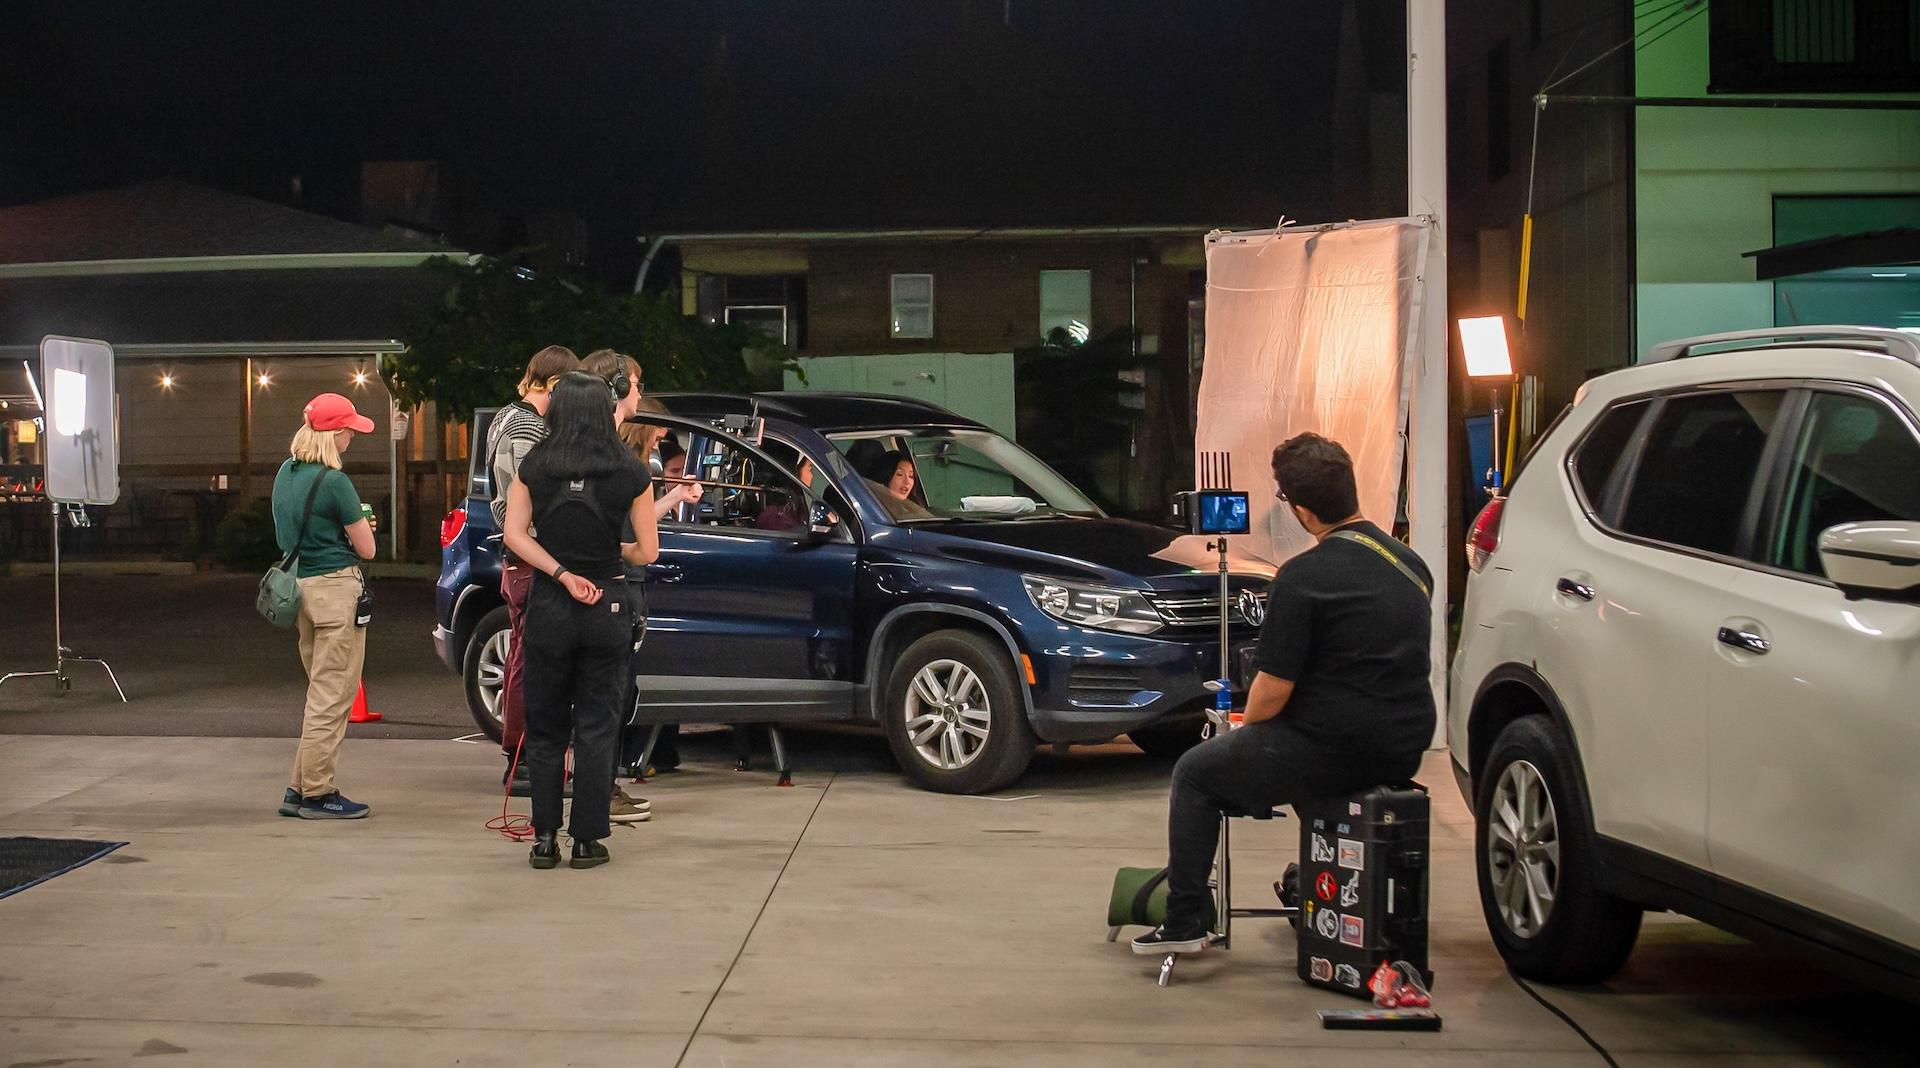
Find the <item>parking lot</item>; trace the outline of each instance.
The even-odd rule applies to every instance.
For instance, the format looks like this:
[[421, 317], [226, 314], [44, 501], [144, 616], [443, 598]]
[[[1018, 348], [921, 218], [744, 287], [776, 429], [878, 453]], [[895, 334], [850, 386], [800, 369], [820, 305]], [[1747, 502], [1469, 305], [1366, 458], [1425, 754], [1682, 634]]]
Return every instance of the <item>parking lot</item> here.
[[[426, 584], [383, 582], [380, 625], [420, 636], [375, 643], [367, 679], [387, 722], [351, 729], [341, 781], [378, 814], [362, 825], [276, 819], [301, 683], [289, 640], [249, 615], [249, 578], [83, 579], [69, 588], [70, 643], [114, 660], [132, 704], [83, 673], [69, 698], [24, 682], [0, 691], [0, 833], [127, 841], [107, 858], [0, 902], [0, 1060], [10, 1065], [125, 1062], [143, 1054], [176, 1054], [182, 1064], [261, 1064], [298, 1045], [314, 1063], [853, 1064], [1279, 1063], [1602, 1064], [1600, 1053], [1508, 977], [1486, 936], [1473, 886], [1470, 825], [1439, 752], [1422, 773], [1434, 795], [1432, 928], [1441, 1034], [1358, 1034], [1321, 1031], [1314, 1010], [1358, 1003], [1304, 987], [1293, 975], [1293, 936], [1282, 924], [1242, 922], [1234, 949], [1184, 963], [1168, 990], [1153, 985], [1157, 962], [1104, 942], [1103, 912], [1114, 868], [1158, 863], [1164, 851], [1165, 768], [1122, 743], [1042, 756], [1024, 781], [994, 797], [942, 796], [906, 787], [877, 738], [806, 732], [796, 739], [797, 788], [776, 789], [770, 774], [732, 774], [719, 738], [690, 742], [687, 771], [634, 789], [654, 800], [655, 821], [615, 832], [609, 868], [531, 872], [519, 847], [482, 827], [500, 806], [493, 748], [451, 740], [471, 732], [456, 680], [431, 658]], [[1652, 916], [1628, 969], [1603, 987], [1540, 991], [1622, 1064], [1889, 1064], [1908, 1059], [1903, 1006], [1700, 924]], [[1237, 895], [1255, 901], [1294, 853], [1289, 823], [1237, 834]], [[11, 610], [0, 623], [0, 668], [35, 667], [42, 636]], [[39, 602], [43, 581], [0, 580], [6, 605]]]

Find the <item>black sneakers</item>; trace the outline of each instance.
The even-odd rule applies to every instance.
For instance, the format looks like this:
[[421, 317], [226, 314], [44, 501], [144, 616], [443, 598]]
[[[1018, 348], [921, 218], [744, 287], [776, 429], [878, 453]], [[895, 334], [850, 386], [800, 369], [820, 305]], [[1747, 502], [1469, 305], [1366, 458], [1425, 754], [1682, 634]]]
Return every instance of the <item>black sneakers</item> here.
[[533, 869], [553, 869], [559, 864], [559, 850], [557, 842], [557, 833], [536, 834], [529, 856], [529, 864]]
[[298, 790], [290, 786], [285, 792], [278, 810], [279, 815], [283, 817], [298, 817], [303, 799]]
[[1196, 953], [1205, 950], [1209, 943], [1209, 936], [1203, 931], [1190, 935], [1185, 932], [1171, 933], [1163, 926], [1133, 940], [1131, 944], [1135, 953], [1145, 955], [1162, 955], [1170, 953]]
[[575, 839], [572, 845], [570, 867], [577, 869], [584, 869], [606, 864], [611, 860], [608, 850], [597, 841]]

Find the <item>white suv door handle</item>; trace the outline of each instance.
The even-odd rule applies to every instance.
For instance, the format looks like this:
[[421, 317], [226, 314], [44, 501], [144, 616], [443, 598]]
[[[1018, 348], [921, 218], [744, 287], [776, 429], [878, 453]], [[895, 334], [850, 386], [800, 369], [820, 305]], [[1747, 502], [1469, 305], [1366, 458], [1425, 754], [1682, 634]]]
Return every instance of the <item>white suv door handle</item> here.
[[1560, 594], [1589, 602], [1595, 599], [1596, 592], [1593, 586], [1583, 583], [1577, 582], [1569, 578], [1560, 578], [1556, 584], [1556, 589]]
[[1732, 627], [1722, 627], [1718, 629], [1717, 640], [1722, 644], [1740, 651], [1756, 655], [1764, 655], [1770, 651], [1770, 641], [1758, 634], [1748, 631], [1736, 629]]

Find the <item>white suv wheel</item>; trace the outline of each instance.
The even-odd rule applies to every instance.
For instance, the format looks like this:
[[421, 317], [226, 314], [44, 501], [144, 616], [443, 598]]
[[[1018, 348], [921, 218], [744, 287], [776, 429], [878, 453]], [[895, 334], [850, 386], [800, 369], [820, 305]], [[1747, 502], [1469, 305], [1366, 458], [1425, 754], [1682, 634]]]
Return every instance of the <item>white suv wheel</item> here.
[[1530, 762], [1520, 760], [1508, 765], [1496, 786], [1487, 837], [1488, 863], [1494, 887], [1494, 896], [1508, 928], [1518, 937], [1531, 939], [1543, 929], [1551, 916], [1559, 886], [1560, 846], [1554, 802], [1542, 775]]

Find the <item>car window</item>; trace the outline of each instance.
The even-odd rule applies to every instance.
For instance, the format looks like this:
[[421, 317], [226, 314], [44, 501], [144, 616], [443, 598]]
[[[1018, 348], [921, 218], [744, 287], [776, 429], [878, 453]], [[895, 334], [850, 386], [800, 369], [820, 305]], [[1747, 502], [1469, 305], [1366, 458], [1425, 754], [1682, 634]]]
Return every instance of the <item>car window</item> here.
[[[1067, 514], [1097, 516], [1100, 509], [1072, 485], [1013, 442], [990, 430], [920, 428], [911, 430], [863, 432], [835, 435], [832, 440], [897, 521], [1005, 518]], [[889, 481], [902, 466], [896, 458], [899, 450], [906, 452], [913, 478], [904, 498], [888, 492]]]
[[1589, 430], [1574, 453], [1572, 467], [1575, 480], [1588, 507], [1604, 522], [1611, 522], [1617, 510], [1619, 491], [1627, 469], [1622, 462], [1636, 429], [1651, 407], [1650, 401], [1637, 401], [1618, 405], [1605, 412]]
[[1778, 421], [1787, 393], [1782, 390], [1749, 390], [1684, 395], [1667, 398], [1652, 417], [1639, 458], [1627, 482], [1615, 527], [1625, 534], [1729, 557], [1739, 554], [1749, 499], [1771, 431]]
[[677, 456], [656, 494], [664, 493], [678, 474], [696, 480], [703, 492], [699, 501], [681, 504], [661, 519], [665, 525], [721, 527], [778, 533], [798, 538], [807, 535], [812, 501], [825, 494], [826, 480], [813, 472], [810, 464], [800, 464], [798, 473], [804, 478], [812, 474], [813, 484], [805, 487], [742, 448], [738, 442], [722, 435], [698, 434], [691, 437], [691, 449], [683, 462]]
[[1811, 399], [1792, 455], [1780, 515], [1765, 562], [1796, 572], [1825, 577], [1817, 549], [1820, 533], [1837, 524], [1868, 520], [1920, 521], [1920, 444], [1899, 416], [1881, 402], [1855, 395], [1816, 392]]
[[469, 492], [472, 496], [490, 498], [492, 494], [491, 458], [485, 449], [493, 420], [499, 408], [476, 409], [472, 418], [469, 463]]

